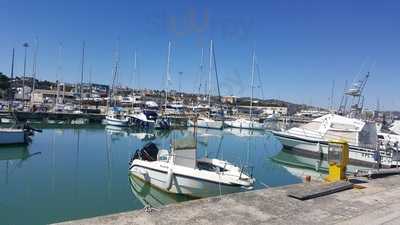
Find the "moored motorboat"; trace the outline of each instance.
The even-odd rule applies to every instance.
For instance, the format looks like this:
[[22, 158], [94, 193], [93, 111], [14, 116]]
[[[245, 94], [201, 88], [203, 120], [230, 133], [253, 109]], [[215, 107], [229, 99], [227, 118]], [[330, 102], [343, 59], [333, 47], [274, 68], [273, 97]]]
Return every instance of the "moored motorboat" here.
[[349, 152], [350, 164], [369, 167], [373, 166], [377, 163], [374, 157], [378, 151], [380, 156], [382, 165], [386, 167], [389, 167], [396, 163], [393, 159], [391, 149], [379, 148], [378, 143], [378, 138], [375, 124], [372, 122], [364, 121], [357, 119], [345, 117], [333, 114], [329, 114], [313, 120], [309, 123], [303, 125], [299, 127], [294, 127], [284, 131], [272, 131], [286, 149], [292, 152], [296, 152], [311, 157], [321, 157], [327, 155], [328, 149], [328, 142], [332, 140], [343, 140], [348, 142], [349, 146]]
[[172, 146], [170, 153], [168, 150], [159, 150], [155, 144], [149, 143], [140, 150], [137, 150], [131, 159], [129, 166], [130, 173], [139, 178], [164, 191], [176, 194], [182, 194], [197, 197], [205, 197], [212, 196], [240, 191], [243, 188], [251, 188], [255, 180], [242, 169], [226, 161], [206, 158], [200, 159], [196, 159], [196, 144], [193, 138], [175, 141]]
[[129, 118], [124, 115], [121, 108], [114, 107], [107, 113], [106, 120], [105, 120], [107, 125], [118, 126], [126, 127], [128, 126]]
[[154, 128], [155, 126], [156, 121], [158, 117], [157, 113], [153, 111], [145, 111], [131, 115], [130, 116], [130, 120], [132, 125], [137, 127], [144, 128]]

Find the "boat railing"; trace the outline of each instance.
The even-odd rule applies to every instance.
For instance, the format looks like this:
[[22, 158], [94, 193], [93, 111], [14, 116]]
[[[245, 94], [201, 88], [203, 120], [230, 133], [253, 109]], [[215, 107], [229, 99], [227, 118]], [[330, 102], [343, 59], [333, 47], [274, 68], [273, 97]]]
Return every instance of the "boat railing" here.
[[240, 168], [240, 172], [239, 179], [242, 179], [242, 175], [243, 173], [250, 177], [250, 178], [254, 178], [253, 177], [254, 166], [246, 165], [242, 165]]

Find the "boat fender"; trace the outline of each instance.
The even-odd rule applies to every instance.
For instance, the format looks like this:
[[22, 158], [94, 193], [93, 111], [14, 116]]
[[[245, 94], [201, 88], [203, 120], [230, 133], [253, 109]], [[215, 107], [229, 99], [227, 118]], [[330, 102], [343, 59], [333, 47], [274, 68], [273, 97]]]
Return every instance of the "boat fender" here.
[[169, 167], [167, 175], [167, 180], [166, 178], [165, 186], [166, 190], [169, 190], [172, 186], [173, 172], [172, 167]]

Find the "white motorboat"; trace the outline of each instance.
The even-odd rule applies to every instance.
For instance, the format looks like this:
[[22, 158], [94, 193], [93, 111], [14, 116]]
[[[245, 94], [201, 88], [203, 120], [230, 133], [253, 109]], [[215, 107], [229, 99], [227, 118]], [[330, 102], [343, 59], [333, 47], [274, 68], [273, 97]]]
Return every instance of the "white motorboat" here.
[[238, 119], [230, 121], [224, 121], [224, 124], [228, 127], [244, 129], [265, 130], [264, 129], [266, 128], [264, 123], [260, 123], [260, 122], [243, 118], [238, 118]]
[[176, 194], [182, 194], [197, 197], [205, 197], [241, 191], [242, 188], [251, 188], [255, 180], [238, 167], [233, 165], [229, 162], [216, 159], [205, 158], [201, 159], [196, 159], [196, 144], [194, 139], [185, 139], [176, 141], [172, 144], [171, 153], [167, 150], [159, 150], [155, 144], [149, 142], [142, 150], [137, 150], [131, 159], [129, 166], [130, 173], [139, 178], [164, 191]]
[[9, 144], [23, 144], [27, 143], [28, 139], [28, 134], [22, 127], [21, 129], [15, 128], [0, 128], [0, 145]]
[[197, 119], [193, 119], [188, 121], [188, 125], [194, 127], [204, 128], [211, 129], [222, 129], [224, 124], [223, 125], [223, 121], [219, 121], [206, 117], [198, 117]]
[[158, 117], [157, 113], [153, 111], [145, 111], [138, 113], [131, 115], [130, 114], [131, 123], [138, 127], [145, 128], [149, 128], [151, 129], [155, 127], [156, 121]]
[[109, 125], [116, 126], [127, 127], [128, 126], [129, 118], [124, 115], [121, 108], [114, 107], [107, 113], [106, 120], [106, 124]]
[[[309, 123], [303, 125], [299, 127], [294, 127], [284, 131], [272, 131], [286, 149], [292, 152], [301, 154], [312, 157], [317, 157], [319, 158], [327, 154], [328, 150], [328, 142], [332, 140], [344, 140], [348, 142], [349, 146], [349, 152], [350, 164], [370, 167], [375, 164], [374, 155], [379, 147], [377, 146], [378, 138], [375, 124], [372, 122], [367, 122], [356, 119], [341, 116], [333, 114], [329, 114], [313, 120]], [[391, 155], [392, 152], [381, 149], [380, 153], [382, 165], [387, 167], [394, 164]]]

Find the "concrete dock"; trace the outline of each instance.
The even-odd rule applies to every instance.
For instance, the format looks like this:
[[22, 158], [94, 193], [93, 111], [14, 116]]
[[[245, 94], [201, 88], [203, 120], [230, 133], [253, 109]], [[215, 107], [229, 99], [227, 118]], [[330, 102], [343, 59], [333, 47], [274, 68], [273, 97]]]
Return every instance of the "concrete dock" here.
[[197, 224], [201, 225], [216, 224], [320, 224], [350, 224], [354, 225], [377, 224], [400, 224], [400, 175], [371, 180], [367, 183], [358, 184], [367, 188], [361, 189], [353, 189], [313, 199], [302, 201], [286, 196], [289, 192], [303, 188], [309, 188], [319, 184], [316, 182], [306, 183], [239, 193], [203, 199], [170, 205], [148, 212], [144, 210], [139, 210], [92, 218], [65, 222], [60, 224], [80, 224], [84, 225], [99, 224], [129, 224], [133, 225], [174, 224]]

